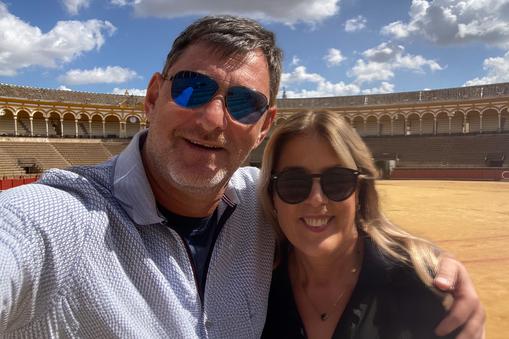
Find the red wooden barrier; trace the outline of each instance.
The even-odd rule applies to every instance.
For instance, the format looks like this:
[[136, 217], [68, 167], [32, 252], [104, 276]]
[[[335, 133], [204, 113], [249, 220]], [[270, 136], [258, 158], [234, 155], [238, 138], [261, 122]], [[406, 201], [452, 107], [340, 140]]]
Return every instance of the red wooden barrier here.
[[34, 182], [39, 178], [37, 177], [20, 177], [18, 178], [8, 178], [0, 179], [0, 190], [4, 190], [18, 186], [25, 184], [28, 184]]
[[502, 180], [504, 176], [504, 172], [508, 172], [509, 168], [395, 168], [390, 175], [391, 179], [430, 179], [441, 180], [439, 179], [448, 180], [493, 180], [495, 181]]

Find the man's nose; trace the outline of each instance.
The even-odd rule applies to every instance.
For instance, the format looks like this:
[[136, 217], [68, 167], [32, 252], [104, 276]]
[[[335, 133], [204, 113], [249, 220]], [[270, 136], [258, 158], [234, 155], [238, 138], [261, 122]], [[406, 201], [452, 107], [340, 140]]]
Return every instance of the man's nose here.
[[197, 111], [197, 123], [205, 130], [210, 132], [216, 130], [225, 130], [227, 125], [227, 118], [228, 112], [227, 112], [224, 100], [221, 96], [216, 96], [211, 100], [199, 109]]

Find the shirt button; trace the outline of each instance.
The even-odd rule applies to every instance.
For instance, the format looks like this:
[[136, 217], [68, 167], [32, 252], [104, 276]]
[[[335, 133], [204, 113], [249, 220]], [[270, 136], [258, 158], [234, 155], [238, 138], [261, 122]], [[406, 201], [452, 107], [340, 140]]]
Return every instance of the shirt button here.
[[206, 320], [205, 322], [205, 326], [208, 330], [209, 329], [212, 327], [212, 322], [210, 320]]

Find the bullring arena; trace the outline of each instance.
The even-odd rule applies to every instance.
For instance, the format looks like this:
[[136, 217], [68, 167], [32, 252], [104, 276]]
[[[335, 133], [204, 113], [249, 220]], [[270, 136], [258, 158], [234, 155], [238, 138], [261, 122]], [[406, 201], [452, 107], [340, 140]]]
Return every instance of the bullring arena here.
[[[280, 99], [277, 103], [279, 109], [275, 124], [283, 123], [288, 116], [303, 111], [332, 111], [344, 116], [356, 129], [370, 147], [381, 178], [378, 183], [385, 212], [392, 220], [409, 230], [434, 241], [463, 261], [471, 274], [488, 314], [487, 338], [506, 338], [509, 331], [509, 248], [506, 244], [509, 239], [509, 166], [506, 158], [509, 154], [509, 83], [402, 93], [302, 99]], [[37, 175], [49, 168], [101, 162], [120, 152], [136, 132], [149, 126], [143, 111], [143, 97], [128, 95], [115, 95], [23, 87], [0, 84], [0, 182], [2, 190], [35, 180]], [[254, 151], [246, 163], [259, 166], [264, 144]]]

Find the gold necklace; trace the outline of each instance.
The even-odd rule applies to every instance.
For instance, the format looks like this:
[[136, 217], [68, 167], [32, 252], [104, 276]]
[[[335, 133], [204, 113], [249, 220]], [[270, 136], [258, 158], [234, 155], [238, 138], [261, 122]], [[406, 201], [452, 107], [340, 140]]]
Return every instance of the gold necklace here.
[[[303, 286], [302, 288], [305, 296], [314, 310], [319, 316], [321, 321], [325, 321], [329, 319], [331, 314], [337, 311], [337, 307], [346, 290], [343, 290], [332, 305], [327, 312], [321, 312], [316, 306], [309, 295], [307, 291]], [[359, 268], [355, 267], [351, 269], [351, 273], [356, 274]]]

